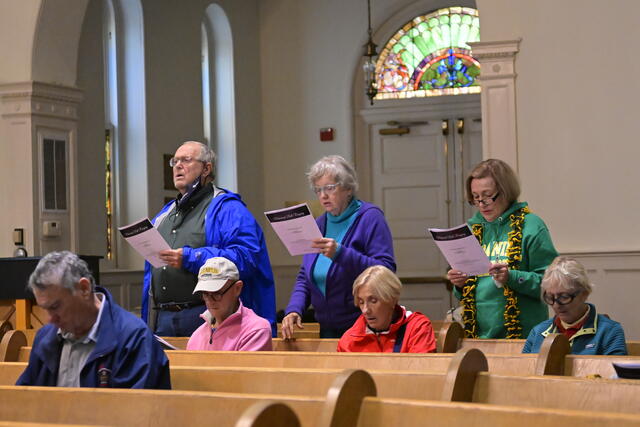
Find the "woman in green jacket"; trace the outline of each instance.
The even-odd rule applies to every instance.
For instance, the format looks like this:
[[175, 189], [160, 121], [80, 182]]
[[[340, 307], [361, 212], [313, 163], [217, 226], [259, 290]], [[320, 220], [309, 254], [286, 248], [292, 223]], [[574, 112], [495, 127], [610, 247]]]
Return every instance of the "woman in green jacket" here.
[[466, 195], [469, 203], [478, 208], [478, 212], [467, 222], [492, 262], [489, 274], [478, 276], [469, 276], [458, 270], [449, 270], [447, 277], [455, 285], [454, 293], [461, 301], [466, 338], [526, 338], [533, 327], [548, 318], [548, 308], [541, 298], [540, 284], [546, 268], [558, 254], [554, 247], [548, 230], [541, 218], [530, 212], [526, 202], [518, 202], [520, 188], [517, 176], [508, 164], [498, 159], [488, 159], [478, 164], [466, 179]]

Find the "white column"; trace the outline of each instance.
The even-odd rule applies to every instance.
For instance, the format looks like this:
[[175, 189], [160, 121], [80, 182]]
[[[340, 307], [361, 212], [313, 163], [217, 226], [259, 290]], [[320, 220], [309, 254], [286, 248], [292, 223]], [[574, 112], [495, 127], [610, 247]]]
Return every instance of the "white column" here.
[[515, 71], [515, 56], [519, 49], [520, 40], [512, 40], [508, 41], [484, 42], [469, 43], [472, 48], [473, 56], [481, 63], [481, 73], [479, 79], [482, 90], [481, 98], [482, 110], [483, 158], [496, 158], [506, 161], [518, 172], [518, 154], [515, 91], [515, 80], [517, 75]]
[[[77, 88], [38, 82], [21, 82], [0, 85], [0, 199], [3, 205], [0, 212], [0, 256], [11, 256], [14, 248], [11, 234], [14, 228], [24, 228], [25, 245], [29, 255], [41, 255], [52, 250], [67, 249], [73, 251], [77, 250], [78, 236], [76, 151], [77, 141], [77, 107], [82, 98], [81, 91]], [[67, 141], [66, 149], [66, 191], [67, 197], [66, 210], [46, 211], [41, 204], [44, 184], [42, 174], [42, 139], [47, 137], [61, 138]], [[63, 233], [58, 237], [44, 237], [42, 231], [43, 221], [58, 221]]]

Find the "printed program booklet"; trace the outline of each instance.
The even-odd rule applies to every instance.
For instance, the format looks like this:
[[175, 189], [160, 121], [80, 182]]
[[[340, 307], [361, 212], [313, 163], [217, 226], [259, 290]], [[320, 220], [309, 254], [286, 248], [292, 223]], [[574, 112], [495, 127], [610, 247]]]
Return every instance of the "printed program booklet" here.
[[467, 224], [463, 224], [454, 228], [444, 229], [429, 228], [428, 230], [431, 234], [434, 241], [451, 267], [456, 270], [462, 271], [468, 275], [482, 275], [488, 273], [491, 263], [485, 252]]
[[323, 237], [308, 205], [305, 203], [282, 209], [265, 212], [265, 215], [276, 233], [292, 256], [314, 253], [319, 253], [321, 249], [311, 248], [312, 240]]
[[167, 264], [163, 261], [159, 258], [159, 252], [163, 250], [171, 249], [169, 245], [160, 234], [147, 217], [134, 223], [118, 228], [118, 229], [127, 242], [154, 267], [158, 268]]

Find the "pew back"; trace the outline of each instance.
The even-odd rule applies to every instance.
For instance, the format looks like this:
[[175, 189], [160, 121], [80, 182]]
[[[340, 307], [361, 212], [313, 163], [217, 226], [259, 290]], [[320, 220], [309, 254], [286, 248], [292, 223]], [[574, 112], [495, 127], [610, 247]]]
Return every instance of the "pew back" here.
[[613, 362], [634, 363], [640, 364], [640, 356], [595, 356], [573, 355], [567, 355], [565, 359], [565, 375], [580, 377], [587, 377], [597, 375], [603, 378], [613, 378], [616, 374], [612, 364]]
[[587, 425], [595, 425], [605, 427], [640, 426], [640, 416], [629, 414], [618, 414], [607, 412], [595, 412], [568, 410], [532, 408], [524, 408], [512, 406], [484, 405], [456, 402], [440, 402], [407, 400], [366, 397], [363, 401], [358, 420], [357, 427], [387, 427], [392, 425], [403, 426], [421, 426], [425, 425], [459, 427], [482, 426], [554, 427], [560, 426], [567, 427], [583, 427]]
[[472, 401], [480, 403], [497, 404], [531, 407], [539, 407], [563, 409], [568, 408], [593, 411], [601, 411], [640, 414], [640, 382], [633, 380], [615, 380], [595, 379], [591, 380], [580, 378], [561, 376], [553, 376], [523, 377], [498, 375], [482, 372], [477, 375]]
[[20, 422], [53, 422], [98, 425], [136, 426], [149, 425], [156, 427], [184, 425], [204, 425], [215, 422], [215, 426], [233, 426], [245, 410], [255, 403], [265, 400], [276, 400], [285, 402], [293, 409], [303, 425], [312, 426], [321, 417], [325, 398], [316, 396], [280, 396], [256, 394], [244, 394], [189, 392], [166, 390], [87, 389], [69, 388], [0, 386], [0, 401], [12, 403], [0, 405], [0, 420]]
[[[454, 354], [407, 354], [377, 353], [337, 353], [329, 355], [320, 353], [308, 352], [211, 352], [189, 351], [166, 351], [172, 366], [229, 366], [289, 368], [352, 369], [441, 372], [446, 372]], [[525, 375], [534, 373], [538, 355], [488, 355], [489, 371], [509, 375]]]

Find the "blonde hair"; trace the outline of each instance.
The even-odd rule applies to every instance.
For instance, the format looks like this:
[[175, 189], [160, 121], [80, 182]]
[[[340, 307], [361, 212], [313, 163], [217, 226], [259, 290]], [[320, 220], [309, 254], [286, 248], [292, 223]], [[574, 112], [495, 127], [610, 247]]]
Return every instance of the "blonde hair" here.
[[357, 295], [361, 287], [368, 285], [376, 296], [382, 301], [386, 303], [397, 303], [401, 294], [402, 285], [396, 274], [386, 267], [381, 265], [375, 265], [364, 270], [354, 281], [352, 291], [354, 298], [354, 305], [358, 306]]
[[475, 179], [490, 177], [494, 180], [497, 190], [502, 197], [510, 204], [515, 203], [520, 195], [520, 186], [517, 176], [511, 167], [504, 161], [497, 159], [488, 159], [481, 162], [471, 171], [466, 180], [466, 196], [469, 203], [473, 204], [474, 200], [471, 188], [471, 182]]
[[553, 284], [557, 284], [562, 289], [568, 292], [580, 290], [588, 295], [593, 291], [593, 285], [589, 280], [585, 269], [583, 265], [573, 258], [562, 256], [558, 256], [554, 260], [547, 269], [542, 280], [541, 286], [544, 292]]

